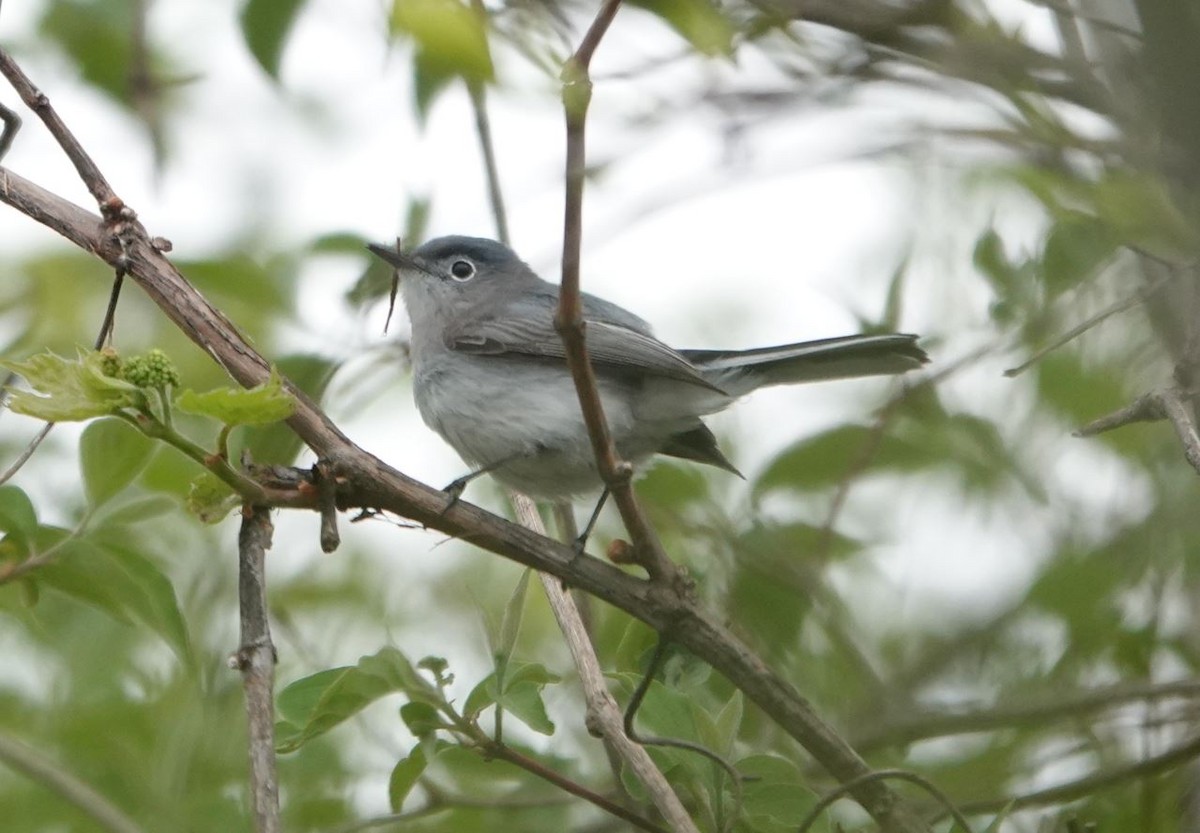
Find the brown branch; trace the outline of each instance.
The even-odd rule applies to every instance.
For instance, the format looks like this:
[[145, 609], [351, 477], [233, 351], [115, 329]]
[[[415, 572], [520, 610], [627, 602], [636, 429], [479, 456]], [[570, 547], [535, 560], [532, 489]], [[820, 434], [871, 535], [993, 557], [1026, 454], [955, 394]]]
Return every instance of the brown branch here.
[[1185, 456], [1191, 466], [1200, 474], [1200, 433], [1197, 429], [1195, 414], [1186, 402], [1184, 394], [1177, 389], [1169, 389], [1158, 394], [1166, 417], [1170, 420], [1183, 447]]
[[[340, 479], [339, 508], [364, 507], [388, 511], [413, 520], [540, 571], [544, 571], [631, 614], [658, 632], [669, 632], [673, 640], [715, 668], [811, 754], [836, 779], [845, 782], [870, 772], [865, 763], [790, 684], [780, 677], [687, 592], [674, 584], [644, 581], [596, 558], [580, 558], [572, 549], [461, 501], [446, 511], [444, 492], [412, 480], [352, 443], [304, 393], [288, 383], [297, 408], [287, 422], [320, 459], [327, 460]], [[194, 289], [136, 223], [124, 252], [98, 217], [0, 166], [0, 200], [59, 233], [79, 247], [114, 265], [119, 258], [127, 259], [128, 275], [183, 333], [209, 353], [237, 382], [250, 387], [268, 380], [269, 364], [248, 344], [233, 324]], [[873, 782], [859, 784], [851, 793], [886, 830], [921, 831], [928, 830], [885, 784]]]
[[6, 51], [0, 49], [0, 73], [5, 76], [26, 105], [42, 120], [75, 167], [80, 177], [94, 198], [106, 218], [115, 217], [123, 205], [97, 166], [51, 106], [48, 97], [37, 88]]
[[489, 757], [505, 761], [527, 771], [564, 791], [583, 799], [649, 833], [667, 833], [664, 829], [609, 799], [564, 776], [556, 770], [504, 744], [494, 744], [485, 749], [485, 754]]
[[587, 353], [580, 284], [583, 191], [586, 159], [585, 128], [592, 87], [588, 73], [591, 59], [620, 5], [620, 0], [606, 0], [576, 52], [566, 63], [562, 72], [562, 93], [566, 122], [566, 171], [564, 225], [560, 301], [554, 324], [561, 336], [601, 478], [612, 494], [633, 544], [634, 556], [654, 581], [667, 581], [678, 578], [678, 573], [638, 504], [632, 485], [633, 466], [619, 457], [606, 421], [595, 375]]
[[1177, 388], [1170, 388], [1161, 391], [1145, 394], [1139, 397], [1131, 404], [1082, 426], [1073, 433], [1078, 437], [1089, 437], [1137, 422], [1170, 420], [1183, 448], [1185, 456], [1191, 466], [1200, 474], [1200, 436], [1194, 415], [1187, 403], [1195, 396]]
[[[666, 777], [650, 757], [645, 748], [626, 735], [622, 723], [622, 715], [617, 703], [609, 691], [595, 650], [580, 613], [571, 596], [558, 579], [543, 573], [538, 574], [555, 619], [566, 641], [579, 676], [587, 711], [585, 723], [591, 735], [603, 739], [607, 747], [615, 751], [646, 790], [655, 806], [673, 830], [683, 833], [698, 833], [696, 826]], [[534, 502], [526, 496], [514, 492], [511, 496], [520, 523], [544, 535], [542, 522]]]
[[255, 828], [258, 833], [280, 833], [279, 789], [275, 755], [273, 686], [276, 657], [270, 634], [266, 596], [265, 555], [271, 544], [273, 529], [269, 508], [245, 506], [243, 510], [239, 541], [239, 586], [241, 645], [231, 661], [242, 674], [245, 689], [250, 767], [250, 786]]

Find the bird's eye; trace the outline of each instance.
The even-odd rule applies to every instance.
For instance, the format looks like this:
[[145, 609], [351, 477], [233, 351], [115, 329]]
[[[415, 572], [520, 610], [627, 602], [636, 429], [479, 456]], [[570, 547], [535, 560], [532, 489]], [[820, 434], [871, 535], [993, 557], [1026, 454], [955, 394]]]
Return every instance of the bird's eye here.
[[469, 261], [460, 259], [453, 262], [450, 268], [450, 273], [453, 278], [459, 281], [467, 281], [475, 275], [476, 270], [473, 264]]

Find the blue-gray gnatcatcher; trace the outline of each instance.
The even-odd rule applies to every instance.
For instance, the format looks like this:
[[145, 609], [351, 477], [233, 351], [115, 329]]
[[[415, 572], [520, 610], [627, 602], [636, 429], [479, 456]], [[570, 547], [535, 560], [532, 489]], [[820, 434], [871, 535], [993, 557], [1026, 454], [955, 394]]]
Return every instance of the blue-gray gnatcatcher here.
[[[565, 498], [599, 489], [602, 485], [559, 334], [553, 324], [560, 288], [540, 278], [506, 246], [488, 239], [454, 236], [434, 239], [407, 253], [372, 244], [369, 249], [399, 270], [401, 293], [412, 322], [411, 354], [415, 400], [423, 418], [476, 470], [448, 487], [456, 495], [470, 478], [486, 471], [508, 486], [537, 498]], [[621, 457], [637, 464], [659, 453], [737, 471], [721, 452], [701, 417], [723, 409], [740, 397], [762, 386], [906, 372], [929, 360], [912, 334], [858, 335], [748, 350], [675, 350], [655, 338], [644, 320], [612, 303], [585, 293], [582, 300], [587, 344], [612, 436]]]

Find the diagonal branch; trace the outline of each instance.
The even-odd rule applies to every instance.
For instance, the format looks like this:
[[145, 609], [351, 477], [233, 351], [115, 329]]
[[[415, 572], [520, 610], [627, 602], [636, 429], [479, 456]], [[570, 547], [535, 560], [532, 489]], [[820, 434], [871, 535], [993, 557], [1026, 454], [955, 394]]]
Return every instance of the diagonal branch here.
[[[696, 826], [669, 782], [644, 747], [629, 737], [623, 728], [621, 711], [608, 689], [599, 661], [579, 611], [571, 595], [556, 578], [542, 573], [539, 577], [558, 626], [563, 633], [579, 676], [587, 709], [586, 724], [590, 734], [600, 737], [625, 763], [646, 790], [652, 802], [674, 831], [681, 833], [698, 833]], [[513, 493], [512, 498], [519, 520], [526, 526], [540, 532], [544, 531], [534, 501], [523, 495]]]
[[88, 188], [106, 218], [114, 217], [121, 209], [123, 205], [95, 163], [50, 104], [49, 98], [36, 87], [6, 51], [0, 49], [0, 73], [5, 76], [26, 105], [42, 120], [75, 167], [81, 179]]
[[0, 735], [0, 761], [31, 780], [51, 790], [89, 817], [98, 828], [113, 833], [143, 833], [142, 829], [121, 810], [90, 786], [59, 766], [39, 751], [11, 737]]

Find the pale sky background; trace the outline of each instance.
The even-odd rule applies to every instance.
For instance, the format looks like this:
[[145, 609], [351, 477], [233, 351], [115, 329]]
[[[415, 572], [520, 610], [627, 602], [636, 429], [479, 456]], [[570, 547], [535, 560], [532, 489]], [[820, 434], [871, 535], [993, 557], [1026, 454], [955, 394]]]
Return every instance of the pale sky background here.
[[[973, 240], [993, 220], [1016, 245], [1035, 240], [1041, 219], [1021, 198], [964, 188], [959, 175], [984, 151], [964, 151], [919, 129], [921, 123], [979, 124], [987, 112], [966, 99], [930, 98], [880, 87], [838, 110], [818, 108], [746, 132], [737, 166], [729, 167], [712, 111], [688, 107], [648, 133], [627, 122], [704, 77], [745, 84], [775, 72], [751, 50], [730, 62], [685, 62], [635, 79], [613, 80], [612, 74], [680, 50], [679, 38], [643, 11], [623, 9], [597, 56], [589, 138], [590, 161], [618, 160], [586, 196], [583, 285], [652, 321], [663, 340], [683, 347], [749, 347], [853, 332], [856, 312], [877, 316], [893, 271], [907, 250], [914, 250], [902, 328], [928, 336], [935, 370], [978, 347], [987, 332], [987, 294], [969, 270]], [[311, 0], [300, 17], [283, 60], [282, 87], [272, 84], [252, 60], [236, 27], [238, 4], [225, 0], [175, 0], [154, 4], [149, 30], [201, 78], [186, 88], [169, 139], [173, 151], [161, 182], [155, 179], [149, 143], [126, 115], [79, 83], [64, 60], [37, 47], [32, 28], [41, 4], [8, 2], [0, 19], [0, 33], [152, 234], [172, 239], [180, 259], [200, 258], [254, 228], [274, 247], [300, 246], [319, 234], [350, 230], [384, 242], [395, 237], [409, 196], [430, 195], [435, 203], [429, 234], [494, 234], [466, 93], [454, 88], [437, 102], [424, 132], [415, 123], [404, 47], [386, 47], [383, 3]], [[1026, 451], [1050, 472], [1051, 502], [1040, 506], [1020, 497], [990, 516], [960, 504], [948, 488], [887, 493], [886, 483], [856, 486], [844, 517], [850, 531], [866, 519], [888, 531], [872, 555], [880, 604], [896, 620], [1002, 607], [1046, 552], [1056, 500], [1139, 513], [1145, 496], [1121, 464], [1097, 447], [1065, 432]], [[513, 89], [491, 95], [491, 112], [515, 247], [544, 277], [555, 279], [561, 235], [563, 130], [557, 87], [509, 53], [499, 53], [499, 72]], [[356, 441], [413, 476], [439, 487], [465, 472], [462, 462], [418, 418], [404, 372], [368, 372], [359, 359], [337, 380], [328, 410]], [[713, 422], [718, 435], [735, 439], [736, 464], [751, 477], [788, 443], [851, 417], [866, 422], [889, 388], [887, 379], [761, 391]], [[326, 256], [306, 264], [300, 295], [301, 325], [289, 334], [292, 347], [350, 358], [379, 343], [383, 312], [356, 318], [340, 301], [362, 263]], [[401, 589], [448, 560], [439, 535], [376, 524], [353, 527], [344, 533], [377, 543], [390, 580]], [[1014, 357], [1000, 354], [950, 381], [943, 390], [949, 406], [980, 414], [1020, 413], [1030, 399], [1025, 384], [1000, 376]], [[73, 171], [39, 124], [27, 116], [27, 126], [4, 164], [24, 176], [92, 208]], [[272, 570], [335, 574], [346, 565], [316, 550], [316, 518], [284, 512]], [[6, 208], [0, 211], [0, 239], [8, 256], [58, 245], [52, 234]], [[1046, 13], [1022, 2], [1003, 2], [1001, 13], [1040, 45], [1054, 44]], [[25, 472], [21, 484], [34, 492], [65, 477], [49, 473], [50, 454]], [[905, 138], [914, 142], [908, 154], [873, 154]], [[487, 503], [490, 490], [473, 488], [466, 499]], [[227, 521], [223, 532], [232, 547], [236, 524]], [[878, 518], [881, 491], [891, 515]], [[0, 99], [12, 106], [16, 98], [4, 87]]]

